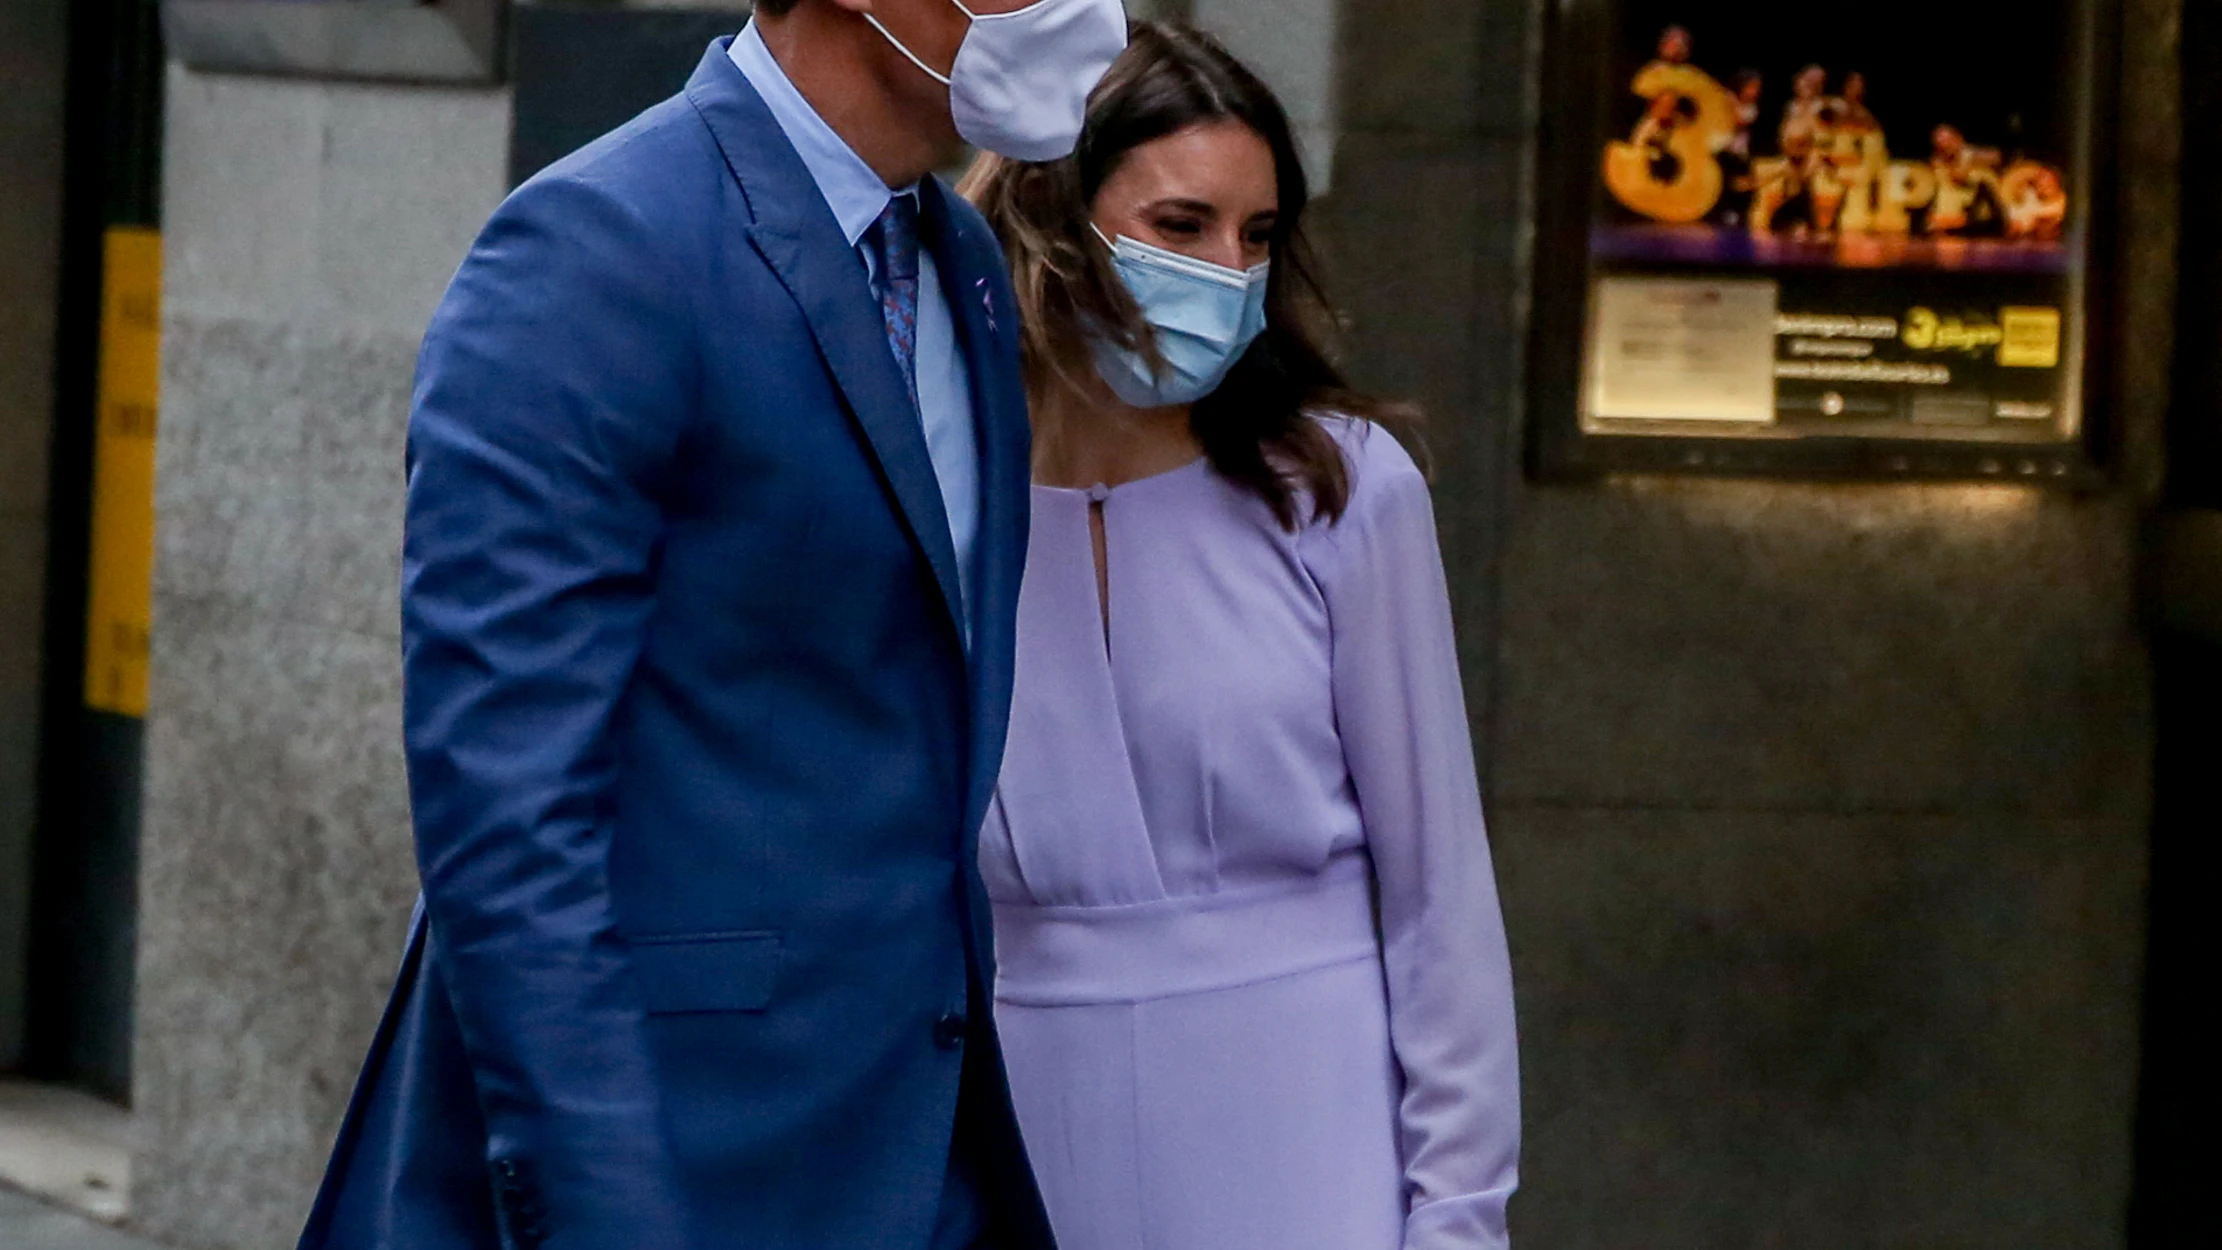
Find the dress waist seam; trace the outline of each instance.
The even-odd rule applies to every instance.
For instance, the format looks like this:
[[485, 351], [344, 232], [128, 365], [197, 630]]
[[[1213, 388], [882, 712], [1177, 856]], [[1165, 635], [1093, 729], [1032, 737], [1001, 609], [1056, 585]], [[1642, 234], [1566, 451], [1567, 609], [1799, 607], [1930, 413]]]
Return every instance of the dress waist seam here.
[[1380, 945], [1373, 910], [1369, 865], [1361, 855], [1337, 861], [1316, 876], [1281, 887], [1165, 899], [1120, 906], [1041, 906], [1002, 903], [995, 907], [998, 954], [997, 1001], [1010, 1005], [1043, 1007], [1137, 1002], [1234, 988], [1379, 957]]

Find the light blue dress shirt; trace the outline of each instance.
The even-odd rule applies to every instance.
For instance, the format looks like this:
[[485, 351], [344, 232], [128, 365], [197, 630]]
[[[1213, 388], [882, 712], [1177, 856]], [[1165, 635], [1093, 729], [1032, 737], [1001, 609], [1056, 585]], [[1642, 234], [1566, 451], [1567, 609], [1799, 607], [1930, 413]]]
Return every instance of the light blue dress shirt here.
[[[917, 392], [927, 445], [943, 498], [957, 558], [961, 594], [969, 604], [980, 511], [980, 474], [973, 404], [966, 365], [956, 341], [952, 316], [931, 250], [921, 248], [916, 360]], [[764, 101], [808, 169], [850, 245], [862, 256], [869, 275], [876, 279], [877, 257], [859, 242], [897, 194], [916, 195], [916, 186], [893, 191], [814, 110], [774, 59], [752, 20], [730, 44], [729, 57]], [[969, 616], [964, 617], [965, 632], [969, 640]]]

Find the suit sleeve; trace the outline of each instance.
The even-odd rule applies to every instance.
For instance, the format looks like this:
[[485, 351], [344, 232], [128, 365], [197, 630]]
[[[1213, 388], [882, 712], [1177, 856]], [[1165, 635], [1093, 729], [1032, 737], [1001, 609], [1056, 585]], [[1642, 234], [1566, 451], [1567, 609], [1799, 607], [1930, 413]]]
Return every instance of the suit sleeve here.
[[406, 738], [418, 853], [437, 971], [459, 1020], [489, 1131], [489, 1179], [513, 1245], [572, 1250], [679, 1250], [686, 1244], [639, 992], [613, 912], [609, 870], [613, 776], [612, 722], [642, 650], [664, 517], [658, 498], [692, 416], [694, 337], [680, 286], [659, 268], [653, 235], [625, 206], [585, 182], [561, 180], [530, 183], [499, 210], [457, 275], [425, 339], [411, 421], [403, 589]]
[[1508, 953], [1480, 802], [1447, 592], [1428, 492], [1423, 477], [1386, 432], [1362, 430], [1351, 509], [1327, 531], [1332, 547], [1325, 584], [1331, 619], [1336, 714], [1376, 874], [1393, 1047], [1405, 1080], [1398, 1121], [1408, 1199], [1405, 1250], [1496, 1250], [1507, 1245], [1506, 1205], [1516, 1183], [1519, 1136], [1517, 1049]]

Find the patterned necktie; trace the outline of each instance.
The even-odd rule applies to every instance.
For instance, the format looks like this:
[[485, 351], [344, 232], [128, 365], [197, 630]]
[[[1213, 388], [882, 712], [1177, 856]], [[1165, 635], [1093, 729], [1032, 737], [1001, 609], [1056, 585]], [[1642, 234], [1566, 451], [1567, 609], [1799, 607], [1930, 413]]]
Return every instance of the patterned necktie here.
[[877, 260], [875, 283], [889, 345], [903, 375], [915, 408], [918, 404], [916, 361], [920, 260], [916, 197], [900, 194], [893, 197], [888, 206], [868, 230], [866, 237]]

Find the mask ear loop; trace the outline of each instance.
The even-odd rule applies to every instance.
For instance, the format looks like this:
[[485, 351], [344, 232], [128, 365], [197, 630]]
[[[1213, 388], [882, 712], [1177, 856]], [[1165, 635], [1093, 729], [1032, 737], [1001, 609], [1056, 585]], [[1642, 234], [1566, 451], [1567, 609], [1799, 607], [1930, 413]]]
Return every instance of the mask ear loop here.
[[[892, 34], [872, 12], [864, 12], [862, 17], [897, 50], [923, 72], [945, 87], [953, 86], [951, 76], [935, 70]], [[980, 18], [958, 0], [951, 0], [952, 4], [972, 22], [977, 22]]]
[[[1146, 312], [1140, 309], [1137, 302], [1137, 312], [1142, 312], [1142, 326], [1135, 345], [1119, 344], [1132, 350], [1138, 348], [1153, 371], [1162, 367], [1163, 361], [1155, 343], [1155, 332], [1148, 326]], [[1115, 266], [1120, 256], [1120, 250], [1116, 242], [1091, 220], [1087, 227], [1105, 247]]]

